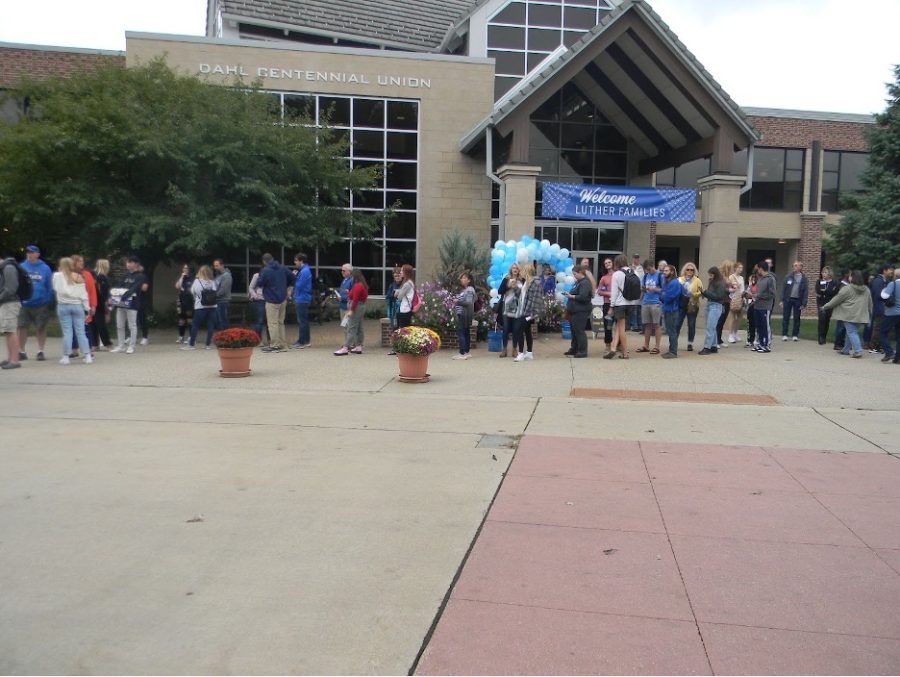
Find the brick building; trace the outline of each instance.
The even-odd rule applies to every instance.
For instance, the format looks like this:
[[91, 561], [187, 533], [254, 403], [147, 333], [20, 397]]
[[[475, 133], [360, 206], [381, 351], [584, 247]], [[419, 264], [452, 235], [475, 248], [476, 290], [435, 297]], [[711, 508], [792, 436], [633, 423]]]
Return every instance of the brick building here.
[[[599, 266], [603, 256], [628, 251], [681, 264], [693, 260], [703, 268], [727, 258], [751, 263], [770, 255], [780, 277], [798, 257], [813, 278], [821, 264], [821, 225], [839, 217], [838, 195], [859, 189], [859, 175], [867, 159], [863, 130], [874, 122], [869, 116], [745, 108], [734, 103], [647, 3], [639, 0], [355, 0], [209, 0], [206, 38], [128, 33], [126, 53], [0, 45], [0, 86], [10, 86], [20, 74], [62, 74], [104, 58], [125, 59], [128, 64], [163, 55], [173, 67], [223, 85], [237, 76], [260, 80], [286, 110], [304, 109], [316, 117], [330, 110], [332, 124], [345, 130], [352, 145], [347, 162], [384, 168], [383, 184], [350, 205], [352, 210], [377, 210], [395, 204], [395, 216], [371, 242], [351, 242], [315, 252], [312, 264], [320, 275], [335, 277], [346, 260], [366, 271], [374, 295], [382, 294], [395, 264], [412, 262], [426, 278], [434, 271], [441, 237], [452, 231], [471, 233], [485, 244], [526, 234], [555, 242]], [[686, 187], [699, 189], [694, 223], [580, 220], [541, 217], [542, 186], [554, 182], [620, 187]], [[236, 277], [236, 290], [244, 288], [256, 264], [258, 252], [222, 252]]]

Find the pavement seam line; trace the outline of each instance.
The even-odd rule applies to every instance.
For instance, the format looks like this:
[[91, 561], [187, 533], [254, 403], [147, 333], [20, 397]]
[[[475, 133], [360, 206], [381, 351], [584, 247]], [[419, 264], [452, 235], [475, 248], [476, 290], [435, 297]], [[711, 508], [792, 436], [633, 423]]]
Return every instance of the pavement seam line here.
[[830, 418], [813, 406], [812, 411], [826, 420], [854, 436], [874, 446], [889, 455], [891, 455], [888, 450], [873, 441], [854, 431], [847, 428], [836, 421]]
[[456, 600], [476, 603], [481, 604], [487, 604], [499, 606], [507, 606], [530, 609], [537, 609], [551, 611], [557, 611], [567, 613], [580, 613], [590, 615], [623, 618], [632, 618], [663, 621], [666, 622], [687, 623], [694, 624], [693, 620], [685, 618], [673, 618], [643, 615], [639, 614], [631, 614], [617, 613], [608, 611], [588, 610], [519, 603], [461, 597], [457, 597]]
[[638, 445], [641, 455], [641, 459], [650, 484], [651, 489], [670, 549], [691, 613], [695, 627], [703, 649], [711, 675], [717, 674], [713, 668], [709, 654], [699, 623], [696, 612], [684, 579], [684, 575], [676, 554], [669, 530], [663, 513], [652, 477], [647, 465], [642, 442], [638, 440]]
[[893, 637], [877, 635], [870, 635], [855, 633], [825, 631], [819, 630], [811, 630], [768, 626], [721, 622], [722, 621], [708, 621], [706, 625], [715, 625], [719, 626], [769, 630], [780, 632], [793, 632], [805, 634], [851, 637], [857, 638], [876, 639], [900, 642], [900, 637]]
[[[414, 675], [427, 647], [430, 643], [464, 569], [488, 519], [489, 515], [506, 479], [509, 474], [509, 469], [515, 460], [519, 445], [524, 434], [527, 423], [521, 434], [514, 436], [515, 446], [506, 471], [502, 475], [496, 490], [472, 539], [435, 614], [434, 618], [424, 637], [421, 645], [407, 674]], [[531, 414], [532, 418], [540, 399], [539, 397]]]

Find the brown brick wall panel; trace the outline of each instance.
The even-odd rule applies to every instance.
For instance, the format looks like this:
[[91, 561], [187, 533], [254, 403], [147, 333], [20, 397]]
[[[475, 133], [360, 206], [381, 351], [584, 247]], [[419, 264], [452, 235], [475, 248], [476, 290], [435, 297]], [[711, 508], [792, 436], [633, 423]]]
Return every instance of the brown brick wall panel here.
[[12, 87], [26, 76], [35, 80], [43, 80], [53, 76], [65, 76], [82, 70], [94, 68], [102, 63], [109, 62], [125, 65], [125, 54], [98, 53], [18, 48], [0, 48], [0, 87]]
[[809, 148], [814, 140], [820, 140], [825, 150], [867, 151], [867, 147], [864, 136], [864, 130], [871, 125], [851, 122], [814, 120], [791, 118], [750, 116], [752, 123], [761, 134], [760, 146], [799, 148]]

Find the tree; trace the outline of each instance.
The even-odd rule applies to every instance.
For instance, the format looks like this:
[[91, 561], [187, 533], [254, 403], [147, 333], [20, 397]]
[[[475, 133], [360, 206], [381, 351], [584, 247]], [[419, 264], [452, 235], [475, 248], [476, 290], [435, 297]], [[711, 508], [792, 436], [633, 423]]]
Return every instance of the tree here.
[[111, 64], [70, 77], [22, 83], [15, 89], [20, 101], [28, 103], [28, 114], [16, 124], [0, 125], [0, 249], [18, 248], [28, 241], [37, 241], [53, 254], [81, 251], [93, 255], [136, 252], [151, 266], [158, 260], [210, 254], [220, 247], [258, 247], [267, 242], [294, 247], [326, 246], [344, 236], [365, 238], [371, 234], [381, 215], [349, 212], [349, 194], [372, 184], [377, 172], [348, 168], [346, 141], [327, 128], [315, 128], [302, 118], [282, 121], [270, 95], [238, 81], [231, 87], [209, 85], [196, 78], [176, 74], [160, 59], [132, 68]]
[[883, 262], [900, 262], [900, 64], [894, 67], [895, 82], [887, 84], [889, 94], [888, 107], [884, 112], [875, 116], [876, 125], [866, 132], [870, 151], [869, 163], [861, 178], [865, 192], [842, 199], [841, 221], [837, 224], [826, 224], [825, 228], [828, 238], [824, 244], [829, 254], [833, 256], [840, 268], [865, 270]]

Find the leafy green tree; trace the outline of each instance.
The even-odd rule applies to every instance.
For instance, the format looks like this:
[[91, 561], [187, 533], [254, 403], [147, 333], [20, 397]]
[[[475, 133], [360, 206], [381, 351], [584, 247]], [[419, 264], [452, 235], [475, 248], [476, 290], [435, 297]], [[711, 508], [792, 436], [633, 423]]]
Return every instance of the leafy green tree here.
[[876, 125], [866, 132], [870, 151], [869, 163], [861, 178], [865, 192], [842, 200], [841, 222], [837, 224], [826, 224], [825, 228], [828, 238], [824, 243], [827, 251], [836, 261], [840, 269], [873, 269], [882, 262], [900, 262], [900, 64], [894, 67], [895, 82], [888, 84], [888, 107], [884, 112], [875, 116]]
[[370, 169], [351, 171], [345, 159], [348, 141], [327, 128], [314, 128], [304, 118], [281, 121], [277, 101], [253, 85], [237, 82], [231, 88], [207, 84], [197, 78], [176, 74], [161, 59], [131, 68], [110, 64], [71, 77], [22, 83], [14, 90], [21, 101], [29, 104], [28, 113], [19, 122], [0, 126], [0, 249], [20, 248], [27, 241], [38, 241], [51, 255], [79, 251], [94, 255], [137, 252], [151, 268], [160, 260], [208, 255], [219, 249], [277, 243], [292, 247], [327, 246], [342, 237], [369, 237], [381, 215], [361, 215], [347, 210], [350, 193], [371, 185], [378, 174]]

